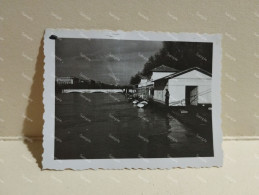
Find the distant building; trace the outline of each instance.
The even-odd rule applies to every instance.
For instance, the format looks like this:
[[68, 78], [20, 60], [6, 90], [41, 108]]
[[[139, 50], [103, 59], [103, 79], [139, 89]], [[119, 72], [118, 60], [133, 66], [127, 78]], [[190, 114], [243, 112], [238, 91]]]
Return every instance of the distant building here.
[[149, 90], [150, 86], [153, 87], [153, 82], [150, 82], [147, 78], [143, 78], [139, 81], [141, 82], [138, 84], [137, 92], [139, 97], [141, 97], [143, 99], [148, 99], [149, 95]]
[[61, 85], [68, 84], [74, 84], [74, 78], [72, 77], [56, 77], [56, 80], [57, 84]]
[[154, 95], [153, 100], [165, 104], [165, 97], [166, 89], [168, 89], [170, 94], [169, 102], [169, 106], [183, 106], [192, 105], [207, 104], [211, 104], [211, 73], [208, 72], [197, 67], [195, 67], [186, 70], [174, 73], [158, 79], [154, 81]]

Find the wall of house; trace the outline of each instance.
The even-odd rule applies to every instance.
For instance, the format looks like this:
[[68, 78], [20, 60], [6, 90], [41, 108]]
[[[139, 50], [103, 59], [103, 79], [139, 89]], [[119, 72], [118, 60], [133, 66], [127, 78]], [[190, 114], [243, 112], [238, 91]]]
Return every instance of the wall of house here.
[[170, 94], [169, 103], [170, 106], [185, 106], [185, 87], [181, 85], [177, 85], [169, 84], [168, 89]]
[[162, 81], [158, 81], [154, 83], [154, 95], [153, 100], [156, 101], [163, 103], [165, 103], [165, 92], [168, 87], [167, 82], [166, 80], [160, 80]]
[[211, 86], [209, 85], [199, 85], [198, 88], [198, 96], [199, 94], [198, 100], [198, 104], [209, 104], [213, 103], [211, 101]]
[[[169, 104], [173, 106], [185, 106], [185, 94], [186, 90], [185, 86], [187, 85], [169, 85], [169, 87], [168, 87], [170, 95]], [[207, 85], [203, 85], [197, 84], [198, 88], [198, 96], [199, 94], [198, 100], [198, 104], [211, 104], [211, 86]], [[194, 83], [193, 85], [195, 85]]]
[[198, 103], [201, 104], [207, 104], [211, 103], [211, 93], [209, 93], [211, 90], [211, 77], [197, 71], [191, 71], [191, 72], [178, 76], [180, 77], [169, 79], [168, 82], [168, 87], [170, 95], [169, 104], [175, 106], [185, 106], [185, 91], [186, 86], [198, 86], [198, 94], [202, 94], [198, 98]]
[[155, 101], [159, 101], [160, 103], [160, 100], [163, 104], [165, 101], [166, 100], [162, 97], [164, 97], [163, 90], [155, 90], [154, 92], [154, 96], [153, 100]]

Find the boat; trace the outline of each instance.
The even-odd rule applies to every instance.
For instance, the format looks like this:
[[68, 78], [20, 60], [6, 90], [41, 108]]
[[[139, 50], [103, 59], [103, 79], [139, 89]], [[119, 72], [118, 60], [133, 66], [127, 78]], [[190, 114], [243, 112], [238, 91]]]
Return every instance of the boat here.
[[137, 106], [137, 107], [142, 108], [148, 105], [148, 102], [146, 101], [142, 101], [138, 103]]
[[149, 103], [146, 101], [142, 101], [139, 103], [146, 105]]
[[131, 103], [136, 104], [140, 102], [137, 100], [135, 100]]
[[143, 108], [145, 105], [146, 104], [138, 103], [137, 106], [139, 108]]

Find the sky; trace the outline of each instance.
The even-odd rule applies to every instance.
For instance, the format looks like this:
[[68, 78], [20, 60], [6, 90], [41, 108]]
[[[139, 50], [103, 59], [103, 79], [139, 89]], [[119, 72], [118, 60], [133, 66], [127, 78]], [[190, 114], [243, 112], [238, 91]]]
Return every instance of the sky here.
[[163, 43], [159, 41], [145, 41], [125, 40], [103, 39], [80, 39], [65, 38], [56, 40], [55, 54], [56, 56], [56, 77], [65, 76], [73, 76], [84, 79], [90, 79], [109, 84], [127, 85], [130, 81], [131, 76], [134, 76], [137, 72], [142, 70], [149, 57], [158, 52], [163, 47]]

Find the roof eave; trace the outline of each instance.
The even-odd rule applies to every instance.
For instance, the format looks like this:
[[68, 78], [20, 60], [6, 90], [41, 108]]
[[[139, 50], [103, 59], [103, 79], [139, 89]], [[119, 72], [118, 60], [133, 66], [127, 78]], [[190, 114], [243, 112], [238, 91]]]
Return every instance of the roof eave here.
[[178, 72], [174, 74], [163, 77], [153, 81], [163, 80], [167, 80], [181, 75], [188, 72], [193, 70], [197, 70], [207, 75], [208, 76], [212, 77], [212, 74], [207, 71], [204, 70], [198, 67], [195, 67], [188, 69]]

